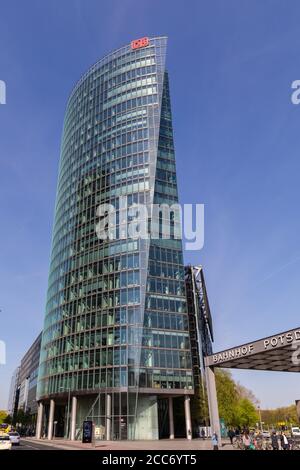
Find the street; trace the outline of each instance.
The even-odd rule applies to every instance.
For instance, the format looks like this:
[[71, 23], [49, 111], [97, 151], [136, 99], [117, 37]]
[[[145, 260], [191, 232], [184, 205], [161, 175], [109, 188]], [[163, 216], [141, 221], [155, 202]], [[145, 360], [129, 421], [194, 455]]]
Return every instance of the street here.
[[49, 444], [38, 443], [30, 441], [31, 442], [27, 442], [26, 439], [21, 439], [19, 447], [18, 445], [11, 446], [13, 451], [32, 450], [62, 450], [57, 447], [49, 445]]
[[[22, 438], [20, 442], [20, 446], [13, 446], [12, 450], [68, 450], [101, 451], [105, 452], [110, 451], [158, 451], [174, 451], [179, 449], [188, 451], [197, 450], [210, 450], [212, 447], [210, 439], [203, 440], [201, 439], [194, 439], [190, 441], [183, 439], [176, 439], [172, 440], [166, 439], [159, 440], [148, 442], [150, 441], [98, 441], [93, 444], [84, 444], [80, 441], [73, 441], [62, 439], [56, 439], [52, 441], [44, 440], [37, 441], [35, 438], [29, 437], [31, 438]], [[222, 444], [222, 450], [233, 450], [232, 446], [229, 444], [229, 440], [226, 439]]]

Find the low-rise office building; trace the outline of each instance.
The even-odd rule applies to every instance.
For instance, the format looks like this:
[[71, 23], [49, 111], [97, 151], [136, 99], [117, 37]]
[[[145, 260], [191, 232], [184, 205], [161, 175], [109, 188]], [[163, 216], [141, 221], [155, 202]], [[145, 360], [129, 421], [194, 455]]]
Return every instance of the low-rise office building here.
[[18, 366], [14, 371], [11, 380], [9, 392], [8, 404], [7, 408], [9, 416], [14, 416], [16, 413], [18, 408], [19, 394], [19, 378], [20, 366]]
[[15, 423], [18, 410], [22, 410], [26, 414], [31, 415], [31, 426], [35, 425], [37, 410], [36, 392], [37, 388], [37, 378], [38, 372], [42, 333], [40, 333], [21, 360], [20, 364], [14, 372], [11, 380], [11, 384], [9, 394], [8, 407], [9, 413], [13, 418]]

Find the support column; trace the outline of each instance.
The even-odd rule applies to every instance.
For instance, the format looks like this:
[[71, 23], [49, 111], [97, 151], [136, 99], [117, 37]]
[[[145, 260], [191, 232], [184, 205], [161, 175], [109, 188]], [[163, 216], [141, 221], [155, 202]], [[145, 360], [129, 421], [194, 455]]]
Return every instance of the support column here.
[[169, 397], [168, 402], [169, 421], [169, 437], [170, 439], [174, 439], [174, 421], [173, 404], [173, 397]]
[[71, 427], [70, 438], [73, 442], [75, 440], [76, 434], [76, 423], [77, 405], [77, 398], [78, 397], [74, 396], [72, 398], [72, 402], [71, 421]]
[[218, 437], [218, 445], [220, 448], [222, 444], [221, 439], [221, 432], [219, 414], [218, 409], [218, 405], [216, 387], [214, 369], [213, 367], [206, 366], [206, 381], [208, 400], [211, 430], [212, 434], [216, 433]]
[[106, 397], [106, 440], [111, 440], [111, 400], [111, 394], [107, 394]]
[[192, 438], [192, 427], [191, 423], [190, 404], [190, 396], [185, 394], [184, 399], [185, 418], [186, 428], [186, 435], [188, 440], [191, 440]]
[[36, 428], [36, 437], [37, 439], [41, 439], [42, 425], [43, 420], [43, 416], [44, 406], [42, 402], [39, 402], [38, 405], [37, 423]]
[[53, 399], [51, 399], [50, 402], [49, 418], [48, 427], [48, 440], [52, 440], [53, 436], [53, 431], [54, 417], [55, 403]]

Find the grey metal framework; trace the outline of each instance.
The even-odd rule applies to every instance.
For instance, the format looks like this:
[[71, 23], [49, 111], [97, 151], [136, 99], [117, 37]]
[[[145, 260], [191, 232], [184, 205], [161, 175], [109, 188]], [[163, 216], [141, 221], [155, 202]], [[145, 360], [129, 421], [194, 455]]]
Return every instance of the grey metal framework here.
[[192, 412], [192, 424], [194, 432], [197, 436], [199, 426], [209, 426], [209, 411], [207, 407], [207, 396], [205, 382], [205, 367], [204, 360], [206, 356], [212, 354], [213, 331], [212, 320], [207, 293], [204, 275], [202, 266], [193, 266], [189, 265], [185, 267], [185, 277], [187, 301], [189, 320], [189, 325], [192, 357], [193, 373], [195, 392], [191, 402]]
[[[171, 205], [178, 200], [168, 76], [165, 66], [167, 37], [157, 37], [133, 42], [109, 54], [91, 67], [75, 86], [68, 101], [64, 125], [53, 234], [51, 260], [38, 383], [38, 399], [40, 406], [38, 434], [46, 432], [51, 439], [54, 431], [79, 437], [82, 421], [91, 414], [99, 416], [96, 425], [99, 434], [105, 433], [106, 438], [153, 439], [158, 438], [158, 397], [167, 400], [173, 396], [185, 396], [187, 434], [190, 434], [189, 397], [194, 394], [181, 239], [175, 239], [173, 230], [169, 239], [131, 239], [124, 231], [123, 207], [120, 201], [120, 196], [126, 199], [126, 205], [144, 204], [150, 212], [153, 203]], [[116, 239], [99, 240], [95, 228], [98, 224], [97, 209], [100, 204], [112, 204], [116, 209]], [[57, 429], [53, 429], [53, 421], [58, 422]]]

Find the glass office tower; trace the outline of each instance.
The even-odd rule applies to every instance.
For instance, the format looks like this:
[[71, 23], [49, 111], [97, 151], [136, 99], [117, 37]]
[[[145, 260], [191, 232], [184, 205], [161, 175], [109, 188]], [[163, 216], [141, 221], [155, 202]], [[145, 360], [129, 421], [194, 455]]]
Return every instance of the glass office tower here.
[[[174, 219], [169, 238], [153, 237], [129, 237], [126, 227], [127, 208], [142, 204], [148, 208], [147, 227], [151, 227], [152, 204], [172, 204], [177, 201], [177, 188], [168, 77], [165, 65], [167, 37], [139, 39], [109, 54], [90, 68], [75, 86], [68, 101], [64, 123], [52, 245], [52, 252], [38, 382], [39, 409], [37, 435], [63, 435], [75, 439], [80, 438], [83, 420], [94, 421], [96, 437], [110, 439], [158, 439], [166, 429], [171, 438], [177, 433], [176, 412], [174, 420], [173, 401], [182, 407], [181, 420], [187, 437], [191, 438], [190, 397], [194, 393], [181, 240], [174, 237]], [[99, 221], [98, 206], [110, 203], [115, 209], [114, 237], [99, 239], [97, 228]]]

